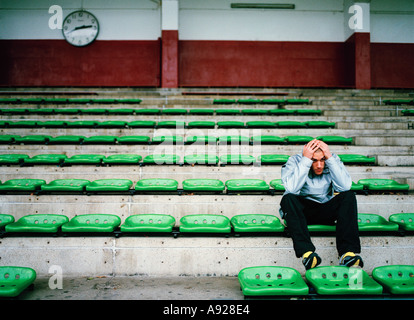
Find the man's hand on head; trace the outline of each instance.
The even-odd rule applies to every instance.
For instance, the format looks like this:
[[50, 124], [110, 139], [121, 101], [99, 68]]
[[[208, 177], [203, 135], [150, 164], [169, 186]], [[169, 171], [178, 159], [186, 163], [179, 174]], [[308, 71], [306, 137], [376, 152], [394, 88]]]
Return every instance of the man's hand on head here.
[[329, 149], [329, 146], [325, 143], [322, 141], [317, 140], [318, 144], [318, 148], [320, 148], [324, 154], [325, 158], [325, 159], [329, 159], [332, 155], [332, 154]]
[[305, 145], [303, 149], [303, 153], [302, 153], [304, 157], [306, 157], [310, 159], [312, 159], [313, 155], [318, 148], [320, 148], [319, 145], [319, 141], [315, 139]]

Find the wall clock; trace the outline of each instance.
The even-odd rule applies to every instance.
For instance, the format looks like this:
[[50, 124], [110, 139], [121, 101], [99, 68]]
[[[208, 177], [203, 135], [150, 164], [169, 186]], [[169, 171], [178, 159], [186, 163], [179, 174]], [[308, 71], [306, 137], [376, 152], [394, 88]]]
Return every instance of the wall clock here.
[[63, 35], [66, 41], [72, 45], [77, 47], [81, 47], [86, 46], [93, 42], [97, 38], [99, 31], [99, 25], [98, 21], [94, 15], [87, 11], [80, 10], [71, 13], [65, 18], [63, 22], [62, 29]]

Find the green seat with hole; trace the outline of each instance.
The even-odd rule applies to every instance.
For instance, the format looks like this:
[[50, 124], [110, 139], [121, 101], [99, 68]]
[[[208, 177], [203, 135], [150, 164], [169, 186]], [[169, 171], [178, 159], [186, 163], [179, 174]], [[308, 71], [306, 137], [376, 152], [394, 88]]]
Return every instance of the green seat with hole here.
[[17, 135], [0, 135], [0, 144], [10, 144], [14, 142], [15, 142], [15, 138], [19, 138], [21, 136]]
[[72, 156], [64, 161], [65, 166], [66, 165], [73, 165], [92, 164], [96, 165], [101, 164], [101, 162], [106, 157], [102, 155], [90, 154], [83, 154], [79, 155], [76, 155]]
[[121, 224], [121, 220], [119, 216], [112, 214], [84, 214], [82, 215], [78, 215], [73, 218], [68, 222], [61, 226], [62, 232], [112, 232]]
[[245, 126], [244, 122], [238, 121], [218, 121], [217, 124], [218, 128], [244, 128]]
[[285, 138], [280, 137], [276, 136], [268, 135], [264, 135], [262, 136], [255, 136], [251, 137], [251, 142], [254, 144], [282, 144], [285, 142]]
[[238, 279], [244, 296], [301, 296], [309, 294], [309, 288], [298, 271], [290, 267], [272, 266], [256, 266], [254, 267], [248, 267], [241, 270], [238, 274]]
[[44, 154], [40, 155], [36, 155], [30, 158], [25, 158], [23, 162], [24, 165], [58, 165], [64, 162], [65, 159], [67, 159], [67, 156], [63, 154]]
[[366, 189], [374, 191], [408, 191], [409, 189], [409, 185], [407, 184], [402, 184], [397, 182], [397, 181], [390, 179], [360, 179], [357, 184], [363, 184]]
[[51, 137], [52, 136], [46, 135], [25, 135], [27, 136], [17, 137], [15, 138], [15, 142], [18, 144], [44, 144], [48, 142]]
[[356, 183], [353, 180], [352, 182], [351, 189], [349, 190], [356, 191], [362, 191], [364, 188], [364, 186], [360, 184]]
[[398, 224], [389, 221], [380, 215], [374, 214], [359, 213], [358, 216], [358, 225], [359, 231], [397, 231], [399, 227], [398, 228]]
[[24, 216], [17, 221], [13, 223], [9, 224], [5, 227], [6, 232], [28, 232], [51, 233], [56, 233], [61, 226], [69, 221], [68, 217], [63, 215], [51, 214], [35, 214]]
[[125, 136], [117, 137], [117, 139], [118, 143], [123, 144], [147, 144], [150, 142], [150, 138], [149, 136], [131, 135], [129, 136]]
[[334, 128], [336, 124], [335, 122], [321, 121], [307, 121], [306, 124], [309, 128]]
[[270, 181], [269, 184], [275, 191], [285, 191], [285, 188], [281, 179], [274, 179]]
[[215, 128], [216, 123], [213, 121], [192, 121], [188, 123], [187, 127], [190, 128]]
[[234, 143], [243, 144], [249, 144], [250, 140], [247, 136], [229, 135], [227, 136], [222, 136], [218, 137], [218, 143], [221, 144], [236, 144]]
[[350, 137], [351, 138], [347, 138], [340, 136], [319, 136], [315, 138], [328, 144], [348, 144], [348, 145], [352, 144], [353, 139]]
[[178, 187], [178, 183], [175, 179], [161, 178], [148, 178], [146, 179], [142, 179], [137, 182], [134, 190], [141, 191], [177, 191]]
[[112, 191], [127, 191], [132, 188], [133, 183], [131, 180], [127, 179], [99, 179], [93, 181], [87, 185], [86, 186], [86, 191], [98, 192], [103, 191], [103, 192]]
[[218, 139], [217, 137], [209, 136], [190, 136], [186, 138], [186, 143], [205, 144], [216, 144], [216, 143]]
[[184, 156], [184, 164], [188, 164], [193, 165], [197, 164], [204, 165], [217, 165], [219, 161], [219, 160], [218, 156], [210, 154], [196, 154], [194, 155], [188, 155]]
[[385, 99], [387, 100], [383, 100], [384, 104], [389, 105], [404, 105], [409, 104], [414, 100], [408, 99]]
[[14, 216], [7, 214], [0, 214], [0, 229], [2, 229], [7, 225], [13, 223], [15, 220]]
[[115, 144], [115, 143], [117, 140], [117, 136], [103, 135], [99, 135], [97, 136], [93, 136], [84, 138], [82, 143], [85, 144]]
[[103, 159], [102, 163], [105, 164], [111, 164], [109, 165], [116, 164], [128, 165], [132, 164], [137, 165], [142, 160], [142, 156], [135, 154], [117, 154], [113, 155], [110, 155]]
[[132, 215], [125, 219], [125, 222], [121, 225], [120, 230], [123, 232], [166, 232], [164, 233], [172, 232], [172, 230], [175, 225], [176, 221], [174, 217], [170, 215], [160, 214], [139, 214], [135, 215]]
[[277, 127], [282, 128], [304, 128], [306, 127], [306, 123], [298, 121], [278, 121], [277, 123], [276, 121]]
[[49, 138], [48, 144], [80, 144], [85, 138], [85, 136], [73, 135], [60, 135], [62, 136], [58, 136]]
[[216, 179], [187, 179], [182, 182], [184, 192], [185, 191], [191, 192], [198, 191], [206, 191], [219, 192], [224, 191], [225, 187], [224, 183], [220, 180]]
[[390, 265], [388, 266], [383, 266], [377, 267], [373, 269], [372, 274], [373, 279], [379, 283], [388, 291], [392, 294], [414, 294], [414, 265]]
[[269, 190], [269, 186], [264, 180], [258, 179], [231, 179], [226, 181], [225, 185], [226, 185], [228, 191], [265, 191]]
[[374, 165], [376, 161], [376, 158], [374, 157], [370, 157], [362, 155], [354, 154], [338, 154], [338, 156], [343, 163], [346, 164], [369, 164]]
[[287, 143], [292, 144], [305, 144], [313, 140], [314, 138], [310, 136], [303, 136], [296, 135], [292, 136], [288, 136], [285, 138]]
[[401, 111], [404, 116], [413, 116], [414, 114], [414, 110], [410, 109], [406, 109], [408, 110], [403, 110]]
[[132, 121], [127, 123], [128, 127], [133, 128], [154, 128], [156, 124], [156, 122], [154, 121], [136, 120], [138, 121]]
[[151, 164], [160, 165], [169, 165], [176, 164], [180, 161], [180, 156], [173, 154], [156, 154], [152, 155], [148, 155], [143, 159], [143, 163], [146, 164], [153, 165]]
[[280, 165], [285, 164], [288, 160], [290, 156], [288, 155], [275, 154], [272, 154], [268, 155], [262, 155], [258, 157], [258, 162], [262, 164], [275, 164]]
[[0, 185], [0, 191], [35, 191], [40, 188], [42, 184], [46, 184], [46, 181], [41, 179], [11, 179], [4, 182], [4, 183]]
[[24, 160], [29, 158], [29, 155], [23, 154], [2, 154], [4, 155], [0, 155], [0, 165], [14, 165], [18, 164], [23, 163]]
[[23, 121], [9, 121], [8, 124], [9, 127], [18, 128], [33, 128], [37, 127], [37, 121], [25, 120], [21, 120]]
[[33, 284], [36, 278], [36, 273], [34, 269], [26, 267], [14, 266], [0, 266], [0, 297], [6, 297], [10, 298], [18, 296], [31, 285]]
[[206, 214], [197, 214], [193, 215], [189, 215], [183, 216], [180, 220], [180, 224], [179, 228], [180, 232], [187, 233], [230, 233], [231, 229], [230, 221], [228, 217], [222, 215]]
[[389, 216], [389, 221], [390, 221], [397, 224], [403, 229], [407, 231], [414, 231], [414, 213], [400, 213], [396, 214], [393, 214]]
[[284, 232], [284, 227], [280, 221], [277, 217], [273, 215], [263, 214], [242, 214], [240, 215], [236, 215], [231, 218], [231, 223], [235, 232]]
[[274, 128], [276, 127], [276, 123], [275, 122], [265, 121], [249, 121], [245, 123], [248, 128]]
[[224, 155], [220, 156], [220, 160], [221, 164], [226, 165], [250, 165], [256, 163], [256, 159], [254, 156], [248, 155], [232, 154], [228, 154], [230, 155]]
[[50, 181], [48, 184], [41, 185], [41, 190], [44, 191], [73, 191], [80, 192], [84, 191], [86, 186], [90, 183], [90, 181], [85, 179], [58, 179]]
[[359, 268], [354, 267], [336, 266], [320, 266], [306, 271], [305, 276], [310, 285], [315, 288], [317, 294], [324, 295], [382, 295], [383, 287], [370, 277], [367, 272]]

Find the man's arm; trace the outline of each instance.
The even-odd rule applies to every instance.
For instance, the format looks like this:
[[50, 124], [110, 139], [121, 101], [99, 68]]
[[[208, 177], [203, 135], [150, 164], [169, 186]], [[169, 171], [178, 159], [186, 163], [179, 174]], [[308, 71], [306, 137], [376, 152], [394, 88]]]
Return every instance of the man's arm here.
[[282, 166], [281, 173], [281, 177], [283, 184], [285, 188], [288, 193], [299, 194], [305, 182], [312, 164], [312, 160], [304, 156], [300, 157], [301, 156], [297, 155], [289, 158], [286, 164]]

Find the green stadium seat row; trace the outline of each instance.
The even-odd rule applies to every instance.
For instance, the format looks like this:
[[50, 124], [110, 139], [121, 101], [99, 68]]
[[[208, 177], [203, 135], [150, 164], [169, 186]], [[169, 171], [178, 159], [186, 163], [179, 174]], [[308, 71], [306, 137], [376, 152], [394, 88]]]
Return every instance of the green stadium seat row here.
[[404, 116], [414, 116], [414, 110], [412, 109], [408, 110], [410, 109], [405, 109], [407, 110], [403, 110], [401, 111]]
[[[232, 143], [255, 144], [304, 144], [315, 138], [307, 136], [294, 135], [282, 137], [271, 135], [259, 135], [250, 137], [233, 135], [227, 136], [188, 136], [185, 141], [183, 136], [155, 136], [151, 139], [149, 136], [139, 135], [118, 136], [108, 135], [99, 135], [87, 137], [79, 135], [61, 135], [54, 137], [47, 135], [27, 135], [23, 136], [17, 135], [0, 135], [0, 144], [136, 144], [181, 143], [190, 144], [195, 143], [200, 144]], [[321, 140], [329, 144], [352, 144], [353, 138], [348, 138], [340, 136], [319, 136], [315, 139]]]
[[387, 99], [382, 101], [384, 102], [383, 103], [387, 105], [414, 105], [414, 99]]
[[65, 103], [84, 104], [93, 103], [100, 104], [116, 103], [133, 104], [138, 104], [142, 102], [142, 99], [132, 98], [118, 98], [114, 99], [110, 98], [48, 98], [40, 97], [38, 98], [0, 98], [0, 104], [19, 104], [23, 103], [34, 104], [44, 104], [42, 103], [59, 104]]
[[[30, 157], [26, 154], [4, 154], [0, 156], [0, 165], [16, 165], [23, 166], [46, 165], [68, 166], [77, 165], [93, 165], [97, 166], [120, 165], [207, 165], [213, 166], [240, 165], [282, 165], [286, 163], [290, 156], [282, 154], [269, 154], [256, 156], [241, 154], [229, 154], [218, 156], [214, 154], [195, 154], [185, 155], [181, 161], [181, 156], [174, 154], [154, 154], [143, 157], [137, 154], [116, 154], [107, 156], [96, 154], [80, 154], [69, 157], [64, 154], [41, 154]], [[375, 164], [375, 157], [369, 157], [361, 155], [345, 155], [339, 155], [343, 162], [350, 165], [355, 164]], [[369, 189], [373, 190], [376, 188], [383, 191], [386, 184], [396, 190], [397, 184], [390, 185], [387, 181], [378, 180], [376, 183], [380, 187], [371, 186], [372, 178], [366, 183], [362, 181], [358, 184], [369, 184]], [[359, 186], [355, 184], [354, 187], [357, 192]]]
[[59, 114], [75, 115], [79, 114], [114, 115], [178, 115], [242, 115], [321, 115], [323, 111], [315, 109], [198, 109], [194, 108], [188, 109], [172, 108], [174, 109], [161, 109], [147, 108], [143, 109], [121, 108], [113, 108], [109, 109], [101, 108], [40, 108], [36, 109], [18, 108], [0, 108], [0, 115], [10, 115], [15, 114], [19, 115], [26, 114], [44, 114], [42, 115]]
[[[122, 225], [118, 215], [110, 214], [89, 214], [77, 215], [69, 221], [68, 216], [57, 214], [32, 214], [26, 215], [15, 221], [13, 216], [8, 214], [0, 214], [1, 223], [0, 228], [7, 233], [57, 233], [60, 227], [63, 232], [115, 232], [119, 226], [120, 232], [156, 232], [171, 233], [176, 224], [175, 218], [167, 214], [139, 214], [129, 216]], [[257, 233], [284, 233], [286, 222], [282, 223], [279, 218], [274, 215], [264, 214], [243, 214], [235, 215], [231, 219], [223, 215], [209, 214], [193, 214], [184, 216], [180, 219], [179, 232], [188, 233], [231, 233], [233, 230], [235, 235]], [[358, 214], [358, 226], [360, 232], [397, 232], [401, 226], [404, 231], [413, 231], [414, 224], [412, 220], [414, 213], [402, 213], [390, 215], [389, 221], [379, 214]], [[318, 225], [308, 226], [310, 232], [330, 232], [335, 231], [335, 225], [328, 229]]]
[[[122, 191], [151, 192], [155, 191], [164, 192], [179, 192], [177, 180], [165, 178], [150, 178], [138, 180], [133, 189], [133, 181], [128, 179], [99, 179], [91, 181], [84, 179], [59, 179], [53, 180], [48, 183], [42, 179], [10, 179], [0, 184], [0, 192], [39, 192], [43, 191], [54, 192], [101, 192]], [[187, 192], [210, 192], [223, 193], [253, 192], [272, 193], [286, 191], [280, 179], [274, 179], [269, 182], [259, 179], [230, 179], [224, 182], [218, 179], [187, 179], [182, 181], [183, 188], [182, 191]], [[363, 190], [384, 192], [388, 191], [397, 192], [409, 192], [409, 185], [399, 183], [391, 179], [361, 179], [357, 183], [353, 183], [352, 191], [361, 191], [360, 186], [362, 186]]]
[[237, 104], [235, 103], [242, 104], [276, 104], [280, 105], [289, 104], [308, 104], [310, 103], [309, 99], [300, 99], [296, 98], [286, 99], [272, 99], [274, 98], [268, 99], [263, 99], [252, 98], [248, 99], [215, 99], [213, 100], [213, 104]]
[[241, 289], [245, 297], [286, 296], [306, 296], [311, 295], [314, 291], [317, 295], [326, 296], [360, 295], [376, 296], [385, 294], [398, 295], [410, 295], [414, 294], [414, 265], [388, 265], [374, 268], [372, 272], [372, 278], [362, 269], [353, 267], [337, 266], [320, 266], [306, 271], [305, 276], [306, 281], [302, 278], [300, 273], [293, 268], [280, 266], [259, 266], [243, 268], [238, 274], [238, 278]]
[[158, 121], [160, 122], [143, 120], [131, 121], [130, 122], [118, 120], [106, 121], [92, 121], [88, 120], [80, 121], [65, 121], [61, 120], [41, 121], [24, 120], [18, 121], [1, 120], [0, 123], [0, 128], [186, 128], [190, 129], [195, 128], [221, 128], [335, 128], [336, 122], [320, 121], [306, 121], [302, 122], [298, 121], [280, 121], [276, 122], [266, 121], [249, 121], [245, 122], [241, 121], [191, 121], [187, 123], [184, 121]]

